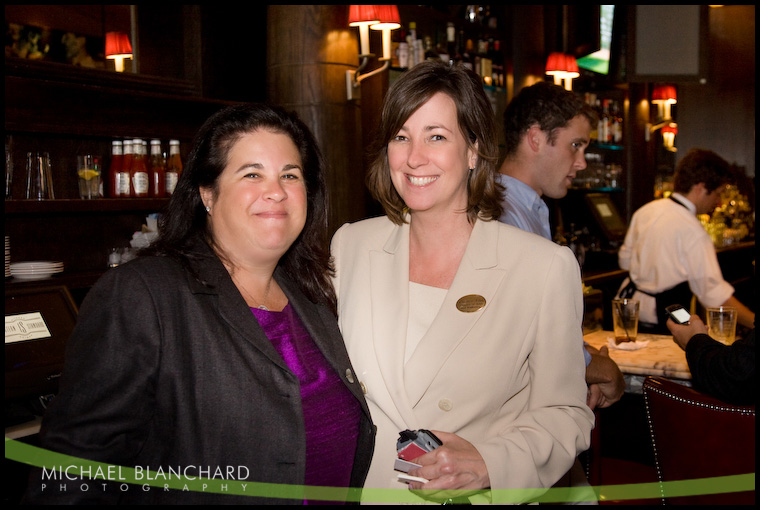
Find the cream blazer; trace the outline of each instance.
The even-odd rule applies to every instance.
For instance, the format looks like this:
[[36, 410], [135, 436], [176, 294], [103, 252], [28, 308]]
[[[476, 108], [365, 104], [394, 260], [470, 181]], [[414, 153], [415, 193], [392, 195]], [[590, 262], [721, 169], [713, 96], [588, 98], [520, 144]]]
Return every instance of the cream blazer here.
[[[405, 488], [393, 468], [399, 430], [422, 428], [456, 433], [473, 444], [485, 460], [493, 489], [550, 487], [569, 470], [577, 455], [589, 447], [594, 415], [586, 405], [585, 365], [582, 348], [583, 297], [579, 266], [571, 251], [539, 236], [496, 221], [476, 221], [461, 264], [439, 312], [405, 366], [404, 357], [409, 305], [409, 225], [396, 226], [384, 216], [341, 226], [331, 240], [336, 267], [335, 285], [338, 296], [339, 324], [353, 365], [364, 389], [378, 436], [365, 488]], [[474, 312], [462, 312], [455, 306], [461, 297], [474, 294], [485, 298], [486, 307]], [[497, 491], [491, 494], [493, 503], [502, 499]]]

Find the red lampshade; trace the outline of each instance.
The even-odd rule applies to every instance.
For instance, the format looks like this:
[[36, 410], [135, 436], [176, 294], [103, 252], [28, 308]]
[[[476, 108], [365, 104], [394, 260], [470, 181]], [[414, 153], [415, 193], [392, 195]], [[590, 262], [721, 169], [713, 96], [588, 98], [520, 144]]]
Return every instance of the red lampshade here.
[[573, 55], [565, 54], [565, 67], [566, 73], [565, 78], [575, 78], [580, 76], [579, 70], [576, 59]]
[[114, 60], [115, 70], [118, 72], [124, 72], [124, 58], [132, 58], [132, 48], [127, 34], [120, 32], [106, 32], [106, 43], [105, 50], [106, 58]]
[[132, 57], [132, 49], [128, 35], [122, 32], [106, 32], [106, 40], [105, 53], [107, 58], [112, 58], [118, 55]]
[[561, 78], [575, 78], [580, 76], [578, 65], [574, 56], [558, 52], [552, 52], [547, 59], [545, 70], [547, 75], [557, 76]]
[[350, 5], [349, 12], [349, 26], [359, 26], [363, 24], [370, 24], [379, 22], [379, 18], [375, 10], [376, 5]]
[[380, 60], [390, 60], [390, 31], [394, 29], [400, 28], [400, 16], [396, 5], [350, 5], [349, 12], [349, 26], [355, 26], [359, 28], [360, 44], [360, 57], [367, 57], [371, 55], [369, 51], [369, 35], [367, 27], [383, 31], [383, 56]]
[[678, 132], [676, 123], [670, 123], [662, 128], [661, 132], [663, 141], [663, 144], [665, 148], [671, 151], [675, 151], [674, 145], [675, 137]]
[[547, 59], [545, 70], [546, 74], [554, 76], [554, 83], [558, 85], [562, 85], [562, 80], [564, 80], [566, 90], [572, 90], [572, 79], [580, 76], [578, 65], [574, 56], [558, 52], [552, 52]]
[[365, 57], [370, 55], [369, 35], [368, 26], [379, 23], [378, 17], [375, 11], [375, 5], [350, 5], [349, 12], [349, 26], [354, 27], [358, 27], [360, 39], [360, 56]]
[[565, 55], [560, 52], [553, 52], [548, 56], [545, 69], [546, 70], [546, 74], [551, 75], [563, 74], [566, 70]]
[[670, 103], [672, 104], [677, 102], [677, 97], [676, 90], [675, 86], [671, 85], [662, 85], [654, 88], [652, 95], [652, 103]]
[[374, 30], [393, 29], [400, 28], [401, 22], [399, 12], [396, 5], [375, 5], [374, 7], [376, 16], [379, 21], [379, 23], [371, 25], [370, 28]]

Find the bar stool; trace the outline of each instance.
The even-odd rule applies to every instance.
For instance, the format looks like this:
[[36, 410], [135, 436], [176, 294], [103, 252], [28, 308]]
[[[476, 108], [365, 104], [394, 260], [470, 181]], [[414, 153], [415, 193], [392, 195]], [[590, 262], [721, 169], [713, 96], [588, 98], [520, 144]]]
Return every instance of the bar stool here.
[[[701, 393], [693, 389], [661, 377], [647, 377], [642, 386], [659, 481], [666, 482], [755, 473], [755, 406], [735, 406]], [[750, 491], [670, 497], [663, 487], [663, 504], [755, 504], [755, 490]]]

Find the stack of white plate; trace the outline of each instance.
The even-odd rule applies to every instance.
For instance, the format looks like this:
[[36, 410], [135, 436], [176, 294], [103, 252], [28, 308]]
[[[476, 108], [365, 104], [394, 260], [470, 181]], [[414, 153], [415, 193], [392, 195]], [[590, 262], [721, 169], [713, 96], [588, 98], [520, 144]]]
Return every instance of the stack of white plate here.
[[9, 278], [11, 276], [10, 265], [10, 245], [9, 236], [5, 236], [5, 278]]
[[15, 279], [24, 280], [38, 280], [48, 278], [54, 274], [59, 273], [63, 271], [63, 263], [51, 261], [31, 261], [27, 262], [19, 262], [10, 264], [10, 270], [11, 274]]

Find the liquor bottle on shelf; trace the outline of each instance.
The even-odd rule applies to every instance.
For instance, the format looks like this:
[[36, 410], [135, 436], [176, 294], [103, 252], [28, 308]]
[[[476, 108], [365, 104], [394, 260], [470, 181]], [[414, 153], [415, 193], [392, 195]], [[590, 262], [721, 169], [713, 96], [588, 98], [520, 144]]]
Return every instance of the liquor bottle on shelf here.
[[[406, 37], [404, 29], [400, 29], [392, 32], [391, 45], [391, 59], [390, 66], [393, 68], [402, 68], [401, 62], [402, 44], [406, 46]], [[406, 53], [403, 57], [408, 67], [408, 47], [404, 47]]]
[[[474, 44], [472, 39], [466, 39], [466, 42], [464, 42], [464, 50], [462, 53], [462, 57], [463, 66], [466, 68], [475, 71], [474, 54]], [[461, 41], [465, 41], [464, 37]]]
[[409, 44], [404, 40], [398, 44], [397, 53], [397, 58], [398, 64], [397, 64], [400, 69], [408, 69], [410, 66], [410, 51]]
[[593, 106], [597, 114], [597, 119], [598, 119], [596, 128], [594, 129], [595, 133], [595, 139], [597, 143], [602, 143], [602, 114], [601, 99], [596, 98]]
[[440, 56], [434, 47], [432, 42], [432, 38], [429, 36], [425, 36], [423, 40], [424, 42], [424, 56], [425, 60], [440, 60]]
[[446, 51], [448, 56], [449, 63], [455, 63], [457, 56], [456, 33], [457, 33], [456, 28], [453, 22], [448, 22], [446, 30], [447, 42], [447, 47]]
[[414, 63], [415, 65], [425, 60], [424, 41], [420, 38], [416, 38], [414, 46], [414, 56], [415, 60]]
[[464, 59], [463, 54], [463, 48], [461, 40], [463, 36], [463, 32], [461, 31], [456, 34], [455, 39], [454, 53], [451, 56], [452, 62], [456, 64], [462, 64]]
[[504, 70], [504, 58], [501, 49], [501, 41], [498, 39], [491, 39], [489, 42], [489, 55], [488, 55], [492, 62], [492, 73], [493, 85], [499, 87], [504, 87], [505, 83]]
[[145, 152], [142, 139], [134, 139], [133, 144], [134, 154], [132, 164], [130, 168], [131, 196], [139, 198], [145, 198], [149, 196], [149, 185], [150, 181], [148, 171]]
[[183, 166], [180, 154], [179, 140], [170, 140], [169, 144], [169, 156], [167, 161], [166, 174], [166, 194], [171, 195], [175, 189], [178, 179], [182, 172]]
[[[590, 138], [591, 142], [597, 143], [599, 139], [599, 134], [598, 130], [599, 126], [598, 122], [593, 125], [592, 124], [592, 129], [590, 134]], [[597, 114], [598, 116], [598, 111]]]
[[121, 140], [112, 140], [112, 146], [110, 164], [108, 176], [108, 191], [107, 196], [111, 198], [117, 198], [121, 197], [121, 183], [123, 160], [123, 145]]
[[120, 189], [119, 196], [121, 198], [128, 198], [132, 197], [131, 173], [131, 169], [134, 159], [134, 147], [133, 140], [129, 139], [125, 139], [123, 142], [123, 148], [124, 156], [121, 171], [120, 170], [119, 185]]
[[618, 101], [612, 101], [611, 117], [612, 119], [612, 143], [617, 144], [622, 143], [623, 135], [623, 120]]
[[599, 120], [599, 130], [598, 128], [599, 142], [605, 144], [609, 143], [610, 139], [610, 128], [611, 126], [609, 114], [609, 99], [602, 99], [602, 111]]
[[417, 39], [416, 22], [411, 21], [413, 22], [409, 22], [408, 28], [408, 32], [406, 37], [408, 48], [408, 67], [410, 68], [414, 67], [415, 64], [419, 62], [418, 57]]
[[482, 56], [486, 56], [488, 52], [489, 45], [489, 41], [481, 38], [477, 40], [477, 51], [478, 55]]
[[166, 161], [161, 150], [161, 142], [157, 138], [150, 141], [150, 185], [149, 196], [156, 198], [164, 198], [166, 195]]
[[478, 6], [474, 5], [467, 5], [465, 11], [464, 17], [467, 22], [474, 23], [478, 20], [478, 16], [479, 12]]
[[435, 50], [438, 56], [439, 60], [440, 60], [446, 63], [450, 63], [450, 55], [448, 49], [448, 45], [439, 41], [438, 39], [435, 46]]
[[486, 85], [493, 85], [492, 74], [493, 74], [492, 63], [489, 52], [489, 41], [484, 39], [478, 39], [478, 49], [479, 65], [477, 66], [477, 70], [482, 82]]
[[492, 13], [489, 6], [485, 6], [486, 10], [483, 23], [487, 26], [489, 30], [496, 31], [498, 28], [498, 19], [496, 15]]

